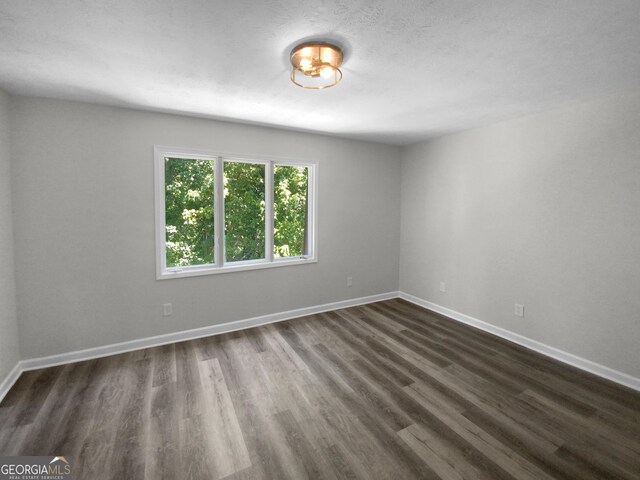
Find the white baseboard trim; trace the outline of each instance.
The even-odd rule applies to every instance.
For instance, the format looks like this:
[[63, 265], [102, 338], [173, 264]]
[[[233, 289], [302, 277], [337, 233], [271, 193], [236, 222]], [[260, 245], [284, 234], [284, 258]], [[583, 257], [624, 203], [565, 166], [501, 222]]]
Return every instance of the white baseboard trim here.
[[20, 376], [22, 372], [20, 362], [18, 362], [0, 384], [0, 402], [1, 402]]
[[297, 309], [240, 320], [194, 329], [145, 338], [44, 357], [28, 359], [20, 362], [20, 372], [82, 361], [158, 346], [231, 332], [319, 313], [334, 310], [381, 301], [399, 297], [397, 292], [390, 292], [382, 294], [374, 295]]
[[0, 402], [19, 378], [22, 372], [26, 371], [93, 359], [158, 346], [231, 332], [319, 313], [396, 298], [400, 298], [455, 320], [488, 332], [552, 358], [628, 387], [640, 392], [640, 379], [574, 355], [488, 323], [403, 292], [390, 292], [382, 294], [374, 295], [281, 312], [189, 330], [156, 336], [44, 357], [21, 360], [0, 384]]
[[472, 326], [500, 337], [552, 358], [638, 391], [640, 391], [640, 379], [605, 366], [550, 346], [529, 338], [493, 325], [483, 321], [403, 292], [399, 292], [399, 297], [407, 301], [435, 312], [462, 323]]

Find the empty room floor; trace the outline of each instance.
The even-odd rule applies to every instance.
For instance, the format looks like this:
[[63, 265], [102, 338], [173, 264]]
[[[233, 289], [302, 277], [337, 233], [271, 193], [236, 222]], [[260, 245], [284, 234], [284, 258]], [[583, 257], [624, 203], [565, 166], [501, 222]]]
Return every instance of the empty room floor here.
[[24, 373], [0, 406], [0, 452], [4, 455], [71, 455], [74, 460], [77, 479], [174, 479], [181, 478], [274, 479], [409, 478], [476, 479], [640, 479], [640, 394], [398, 299], [291, 320], [262, 327]]

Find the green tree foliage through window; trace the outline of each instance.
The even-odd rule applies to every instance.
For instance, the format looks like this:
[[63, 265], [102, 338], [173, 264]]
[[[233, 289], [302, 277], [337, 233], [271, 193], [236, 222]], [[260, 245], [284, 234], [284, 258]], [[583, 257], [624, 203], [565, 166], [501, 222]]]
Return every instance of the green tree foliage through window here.
[[307, 210], [308, 188], [308, 167], [281, 165], [275, 165], [274, 170], [274, 255], [278, 257], [301, 256], [307, 254], [307, 237]]
[[[215, 264], [214, 210], [215, 160], [166, 156], [164, 160], [165, 225], [166, 263], [167, 268]], [[224, 220], [225, 262], [265, 259], [266, 235], [266, 190], [267, 164], [225, 160], [222, 167], [224, 191], [218, 192], [218, 200], [224, 199]], [[308, 254], [309, 166], [273, 164], [273, 253], [275, 257], [300, 257]]]
[[165, 191], [166, 263], [168, 267], [209, 264], [214, 263], [214, 204], [213, 200], [214, 184], [214, 174], [213, 161], [205, 160], [174, 158], [165, 158]]
[[225, 188], [224, 199], [225, 221], [225, 260], [229, 262], [261, 259], [265, 258], [265, 165], [237, 162], [224, 162], [224, 184]]

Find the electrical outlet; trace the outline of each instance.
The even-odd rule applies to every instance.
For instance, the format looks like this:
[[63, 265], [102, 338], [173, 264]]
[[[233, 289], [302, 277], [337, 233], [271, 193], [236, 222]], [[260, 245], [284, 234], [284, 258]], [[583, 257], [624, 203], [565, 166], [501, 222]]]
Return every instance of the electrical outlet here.
[[166, 303], [168, 304], [163, 304], [163, 316], [170, 316], [173, 314], [172, 305], [171, 303]]
[[514, 313], [515, 315], [520, 317], [524, 317], [524, 306], [520, 304], [515, 304]]
[[439, 288], [441, 292], [446, 292], [446, 286], [445, 282], [441, 281], [440, 283], [440, 287]]
[[346, 281], [347, 287], [349, 287], [353, 286], [353, 277], [347, 277], [347, 283]]

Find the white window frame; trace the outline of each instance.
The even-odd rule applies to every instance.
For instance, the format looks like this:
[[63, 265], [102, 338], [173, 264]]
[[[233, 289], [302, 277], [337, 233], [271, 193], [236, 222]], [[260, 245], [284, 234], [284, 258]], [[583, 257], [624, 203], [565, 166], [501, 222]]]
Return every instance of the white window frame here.
[[[318, 163], [288, 158], [241, 154], [187, 148], [156, 145], [154, 149], [156, 266], [156, 276], [157, 280], [243, 271], [313, 263], [317, 263], [318, 254], [317, 227], [317, 191]], [[214, 207], [215, 211], [214, 232], [215, 263], [211, 264], [168, 268], [166, 264], [166, 223], [165, 200], [165, 157], [209, 160], [214, 162]], [[225, 161], [265, 164], [265, 258], [261, 259], [231, 262], [224, 262], [224, 173], [223, 167]], [[308, 255], [292, 257], [275, 257], [273, 251], [273, 241], [274, 213], [273, 208], [274, 188], [273, 179], [274, 165], [286, 165], [308, 167], [308, 212], [309, 218], [307, 223]]]

